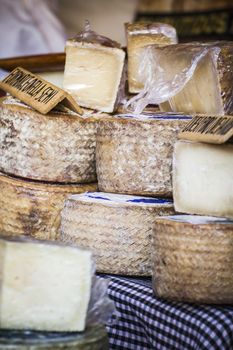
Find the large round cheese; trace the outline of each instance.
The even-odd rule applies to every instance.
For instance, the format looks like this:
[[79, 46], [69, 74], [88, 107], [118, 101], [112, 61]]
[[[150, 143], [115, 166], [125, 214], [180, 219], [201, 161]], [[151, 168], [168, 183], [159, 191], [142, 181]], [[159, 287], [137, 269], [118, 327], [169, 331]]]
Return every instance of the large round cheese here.
[[65, 199], [71, 194], [79, 193], [87, 191], [92, 191], [97, 189], [97, 184], [80, 184], [62, 185], [48, 184], [14, 178], [6, 175], [0, 174], [0, 232], [5, 235], [28, 235], [40, 239], [55, 239], [59, 236], [58, 232], [60, 225], [60, 212], [63, 207]]
[[103, 326], [96, 325], [86, 329], [84, 332], [78, 333], [68, 333], [60, 332], [62, 333], [48, 332], [20, 331], [7, 331], [5, 330], [0, 332], [0, 350], [46, 350], [105, 350], [109, 349], [108, 342], [108, 337], [106, 331]]
[[151, 275], [151, 237], [156, 216], [161, 215], [167, 215], [174, 213], [172, 200], [120, 195], [107, 193], [97, 192], [71, 196], [65, 203], [64, 209], [62, 211], [61, 234], [61, 239], [66, 242], [74, 243], [81, 247], [89, 248], [93, 252], [98, 272], [114, 274], [131, 275]]
[[86, 117], [81, 117], [71, 112], [51, 112], [47, 115], [43, 115], [36, 111], [26, 106], [11, 99], [2, 99], [0, 102], [0, 171], [16, 176], [43, 181], [56, 182], [83, 183], [96, 181], [95, 158], [96, 134], [97, 118], [92, 116]]
[[153, 288], [157, 296], [173, 300], [202, 303], [229, 304], [233, 304], [233, 220], [229, 220], [222, 218], [202, 216], [180, 215], [175, 216], [156, 218], [155, 231], [153, 238]]
[[121, 115], [101, 120], [98, 127], [97, 136], [96, 162], [98, 182], [100, 190], [106, 192], [170, 197], [172, 196], [172, 183], [171, 179], [173, 146], [177, 138], [177, 134], [192, 117], [186, 116], [160, 113], [160, 114], [149, 113], [139, 116]]

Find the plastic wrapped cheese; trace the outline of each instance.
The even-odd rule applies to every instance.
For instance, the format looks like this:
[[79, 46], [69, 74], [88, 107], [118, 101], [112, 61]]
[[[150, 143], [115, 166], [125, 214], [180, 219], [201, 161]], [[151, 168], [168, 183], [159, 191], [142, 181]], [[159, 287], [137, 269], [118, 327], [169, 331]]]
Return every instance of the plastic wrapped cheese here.
[[181, 215], [162, 217], [156, 219], [155, 230], [153, 237], [153, 250], [152, 254], [153, 264], [153, 288], [157, 296], [173, 300], [202, 303], [225, 304], [233, 304], [233, 220], [229, 220], [222, 218], [203, 216]]
[[90, 30], [88, 23], [84, 31], [71, 40], [68, 40], [66, 44], [66, 57], [64, 77], [63, 88], [72, 95], [77, 102], [81, 106], [106, 112], [113, 112], [117, 103], [117, 99], [123, 72], [125, 56], [125, 52], [121, 49], [119, 44]]
[[95, 157], [96, 135], [96, 131], [98, 118], [93, 114], [86, 117], [82, 117], [70, 111], [60, 112], [52, 111], [47, 115], [43, 115], [38, 112], [11, 98], [3, 98], [0, 102], [0, 171], [16, 176], [43, 181], [56, 182], [83, 183], [96, 181]]
[[194, 214], [220, 216], [233, 218], [233, 144], [229, 144], [217, 145], [204, 143], [183, 141], [177, 141], [174, 147], [173, 174], [173, 188], [174, 204], [176, 211], [185, 213]]
[[94, 267], [92, 257], [92, 253], [88, 250], [55, 242], [30, 240], [26, 239], [7, 239], [0, 237], [1, 288], [0, 329], [45, 331], [52, 332], [82, 332], [89, 325], [106, 323], [114, 311], [113, 302], [107, 297], [107, 282], [103, 279], [97, 279], [94, 275]]
[[96, 164], [99, 190], [106, 192], [172, 197], [172, 185], [171, 180], [172, 162], [173, 146], [177, 138], [177, 134], [192, 117], [179, 114], [145, 113], [138, 116], [134, 115], [118, 115], [101, 120], [98, 127], [97, 135]]
[[59, 239], [60, 217], [60, 212], [63, 207], [65, 199], [72, 194], [96, 190], [97, 188], [97, 184], [65, 184], [60, 185], [56, 184], [49, 184], [25, 180], [11, 177], [4, 174], [0, 173], [0, 232], [5, 235], [13, 236], [26, 235], [39, 239]]
[[171, 200], [164, 199], [129, 196], [98, 192], [94, 193], [89, 193], [71, 196], [66, 201], [62, 212], [61, 233], [61, 238], [63, 241], [78, 245], [92, 250], [94, 255], [98, 272], [114, 274], [131, 275], [139, 275], [144, 276], [151, 275], [151, 237], [156, 216], [174, 214], [173, 205]]
[[127, 48], [128, 56], [128, 73], [129, 93], [136, 93], [142, 90], [143, 86], [143, 82], [140, 80], [139, 71], [141, 56], [142, 48], [148, 45], [153, 44], [160, 46], [168, 45], [177, 43], [177, 37], [175, 28], [167, 24], [161, 23], [126, 23]]
[[20, 331], [10, 331], [5, 330], [0, 332], [0, 350], [60, 350], [108, 350], [109, 348], [108, 339], [106, 331], [104, 327], [100, 325], [95, 325], [88, 328], [84, 332], [74, 333], [65, 333], [61, 332], [57, 333], [52, 332]]
[[[137, 113], [143, 110], [147, 104], [162, 104], [161, 109], [169, 111], [189, 113], [202, 113], [222, 115], [233, 113], [233, 89], [232, 85], [233, 75], [233, 46], [232, 42], [223, 42], [212, 43], [192, 43], [172, 45], [158, 48], [156, 45], [150, 45], [145, 48], [141, 58], [140, 73], [141, 80], [145, 82], [145, 88], [140, 94], [129, 102], [134, 105], [134, 108]], [[169, 103], [163, 104], [166, 100]]]

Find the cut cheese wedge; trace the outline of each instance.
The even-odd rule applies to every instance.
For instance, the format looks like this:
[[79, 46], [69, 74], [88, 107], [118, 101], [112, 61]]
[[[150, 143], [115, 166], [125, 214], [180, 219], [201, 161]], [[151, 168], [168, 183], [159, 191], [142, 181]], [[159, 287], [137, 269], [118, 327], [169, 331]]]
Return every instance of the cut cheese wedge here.
[[92, 268], [92, 263], [91, 252], [68, 246], [49, 244], [45, 242], [29, 241], [11, 241], [0, 239], [0, 246], [1, 274], [1, 299], [0, 322], [1, 328], [6, 329], [19, 329], [23, 330], [28, 329], [50, 331], [83, 331], [85, 327], [86, 317], [91, 290]]
[[113, 274], [151, 276], [151, 237], [156, 216], [174, 214], [173, 205], [171, 200], [164, 199], [129, 196], [97, 192], [78, 195], [73, 195], [66, 201], [62, 213], [61, 236], [61, 240], [92, 250], [94, 255], [98, 272]]
[[226, 304], [233, 304], [233, 220], [228, 220], [223, 218], [203, 216], [180, 215], [157, 218], [153, 238], [153, 250], [152, 254], [153, 266], [153, 288], [157, 296], [173, 300], [201, 303]]
[[92, 191], [97, 189], [97, 184], [67, 184], [61, 185], [49, 184], [24, 180], [11, 177], [0, 173], [0, 232], [5, 235], [10, 236], [14, 236], [27, 235], [39, 239], [47, 239], [52, 240], [59, 239], [60, 218], [60, 212], [63, 207], [65, 199], [71, 194], [80, 193], [88, 191]]
[[81, 117], [71, 111], [59, 112], [53, 111], [47, 115], [43, 115], [11, 98], [7, 98], [0, 101], [0, 171], [17, 176], [41, 181], [79, 183], [92, 182], [96, 181], [95, 159], [96, 131], [98, 118], [92, 114], [87, 117]]
[[173, 189], [174, 203], [176, 211], [185, 213], [194, 214], [220, 216], [233, 218], [233, 144], [218, 145], [184, 141], [179, 141], [175, 144], [174, 151], [173, 176]]
[[101, 120], [99, 124], [97, 135], [96, 162], [99, 189], [104, 192], [109, 192], [142, 195], [172, 197], [172, 184], [171, 180], [172, 162], [173, 146], [177, 138], [177, 134], [192, 117], [179, 114], [153, 113], [148, 112], [138, 116], [134, 115], [119, 115]]

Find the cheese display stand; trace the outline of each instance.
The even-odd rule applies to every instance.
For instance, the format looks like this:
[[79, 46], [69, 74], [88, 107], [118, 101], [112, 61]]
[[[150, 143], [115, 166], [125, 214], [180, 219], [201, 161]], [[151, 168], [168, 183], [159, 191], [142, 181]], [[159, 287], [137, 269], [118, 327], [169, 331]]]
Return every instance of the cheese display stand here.
[[127, 51], [118, 43], [91, 30], [87, 22], [84, 30], [65, 44], [63, 89], [18, 66], [0, 82], [0, 86], [8, 95], [0, 100], [0, 275], [1, 279], [0, 300], [0, 350], [108, 350], [233, 350], [233, 344], [233, 133], [233, 42], [197, 43], [177, 44], [176, 28], [163, 23], [126, 23]]

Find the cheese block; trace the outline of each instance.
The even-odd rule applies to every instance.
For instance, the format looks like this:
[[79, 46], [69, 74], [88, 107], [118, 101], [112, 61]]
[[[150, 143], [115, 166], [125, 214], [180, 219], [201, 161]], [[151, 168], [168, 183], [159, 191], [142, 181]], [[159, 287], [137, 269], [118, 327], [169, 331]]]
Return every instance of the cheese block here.
[[223, 115], [233, 113], [233, 89], [232, 85], [233, 75], [233, 42], [220, 42], [213, 44], [178, 44], [159, 49], [160, 53], [156, 47], [151, 47], [151, 54], [154, 59], [154, 64], [153, 68], [156, 73], [150, 84], [155, 82], [154, 89], [154, 98], [158, 98], [157, 91], [163, 91], [164, 95], [164, 101], [167, 96], [169, 104], [162, 104], [162, 109], [168, 111], [171, 109], [176, 112], [193, 113], [201, 113]]
[[78, 195], [72, 195], [66, 200], [64, 208], [62, 212], [61, 233], [61, 239], [66, 242], [76, 244], [81, 247], [85, 247], [92, 250], [95, 259], [97, 271], [103, 273], [127, 275], [139, 275], [144, 276], [151, 275], [151, 237], [156, 216], [174, 214], [173, 205], [171, 200], [164, 199], [129, 196], [97, 192]]
[[74, 182], [79, 183], [92, 182], [96, 181], [95, 158], [96, 134], [96, 130], [98, 118], [93, 115], [86, 117], [82, 117], [72, 112], [58, 112], [52, 111], [47, 115], [43, 115], [11, 98], [0, 99], [0, 171], [24, 178], [53, 182]]
[[0, 232], [5, 235], [10, 236], [28, 235], [40, 239], [51, 239], [49, 240], [59, 239], [60, 216], [60, 212], [63, 207], [65, 199], [71, 194], [79, 193], [87, 191], [92, 191], [97, 189], [97, 184], [67, 184], [61, 185], [41, 183], [14, 178], [0, 173]]
[[1, 330], [0, 335], [0, 350], [41, 350], [39, 349], [48, 350], [56, 350], [60, 349], [67, 350], [109, 350], [108, 341], [108, 337], [106, 331], [104, 327], [99, 325], [94, 325], [87, 328], [84, 332], [78, 333], [67, 333], [61, 332], [57, 333], [51, 332], [25, 331]]
[[84, 331], [87, 312], [91, 291], [92, 269], [92, 259], [90, 251], [68, 246], [36, 241], [19, 241], [0, 239], [1, 281], [1, 299], [0, 322], [1, 328], [6, 329], [14, 329], [23, 330], [28, 329], [50, 331]]
[[152, 255], [153, 263], [153, 288], [156, 295], [163, 298], [181, 301], [199, 303], [228, 304], [233, 304], [233, 220], [228, 220], [223, 218], [203, 216], [181, 215], [162, 217], [156, 219], [155, 230], [153, 237], [153, 251]]
[[173, 178], [173, 189], [174, 203], [176, 211], [185, 213], [218, 216], [229, 217], [233, 217], [233, 144], [218, 145], [194, 142], [183, 141], [179, 141], [175, 144], [174, 151]]
[[128, 75], [129, 93], [136, 93], [142, 90], [144, 86], [139, 74], [141, 58], [142, 48], [148, 45], [155, 44], [153, 45], [162, 46], [172, 44], [176, 44], [177, 40], [176, 29], [170, 25], [163, 23], [144, 23], [142, 22], [138, 23], [125, 23], [126, 30], [127, 42], [128, 64]]
[[177, 134], [191, 118], [190, 116], [171, 114], [144, 113], [140, 115], [118, 115], [101, 120], [98, 127], [97, 136], [96, 161], [98, 184], [100, 190], [106, 192], [159, 196], [172, 197], [172, 188], [171, 177], [173, 145], [177, 138]]
[[106, 112], [113, 112], [116, 106], [118, 92], [122, 76], [124, 66], [125, 52], [121, 49], [119, 44], [90, 30], [89, 26], [80, 34], [73, 39], [67, 41], [66, 46], [66, 56], [63, 86], [65, 90], [69, 92], [77, 102], [81, 106]]

